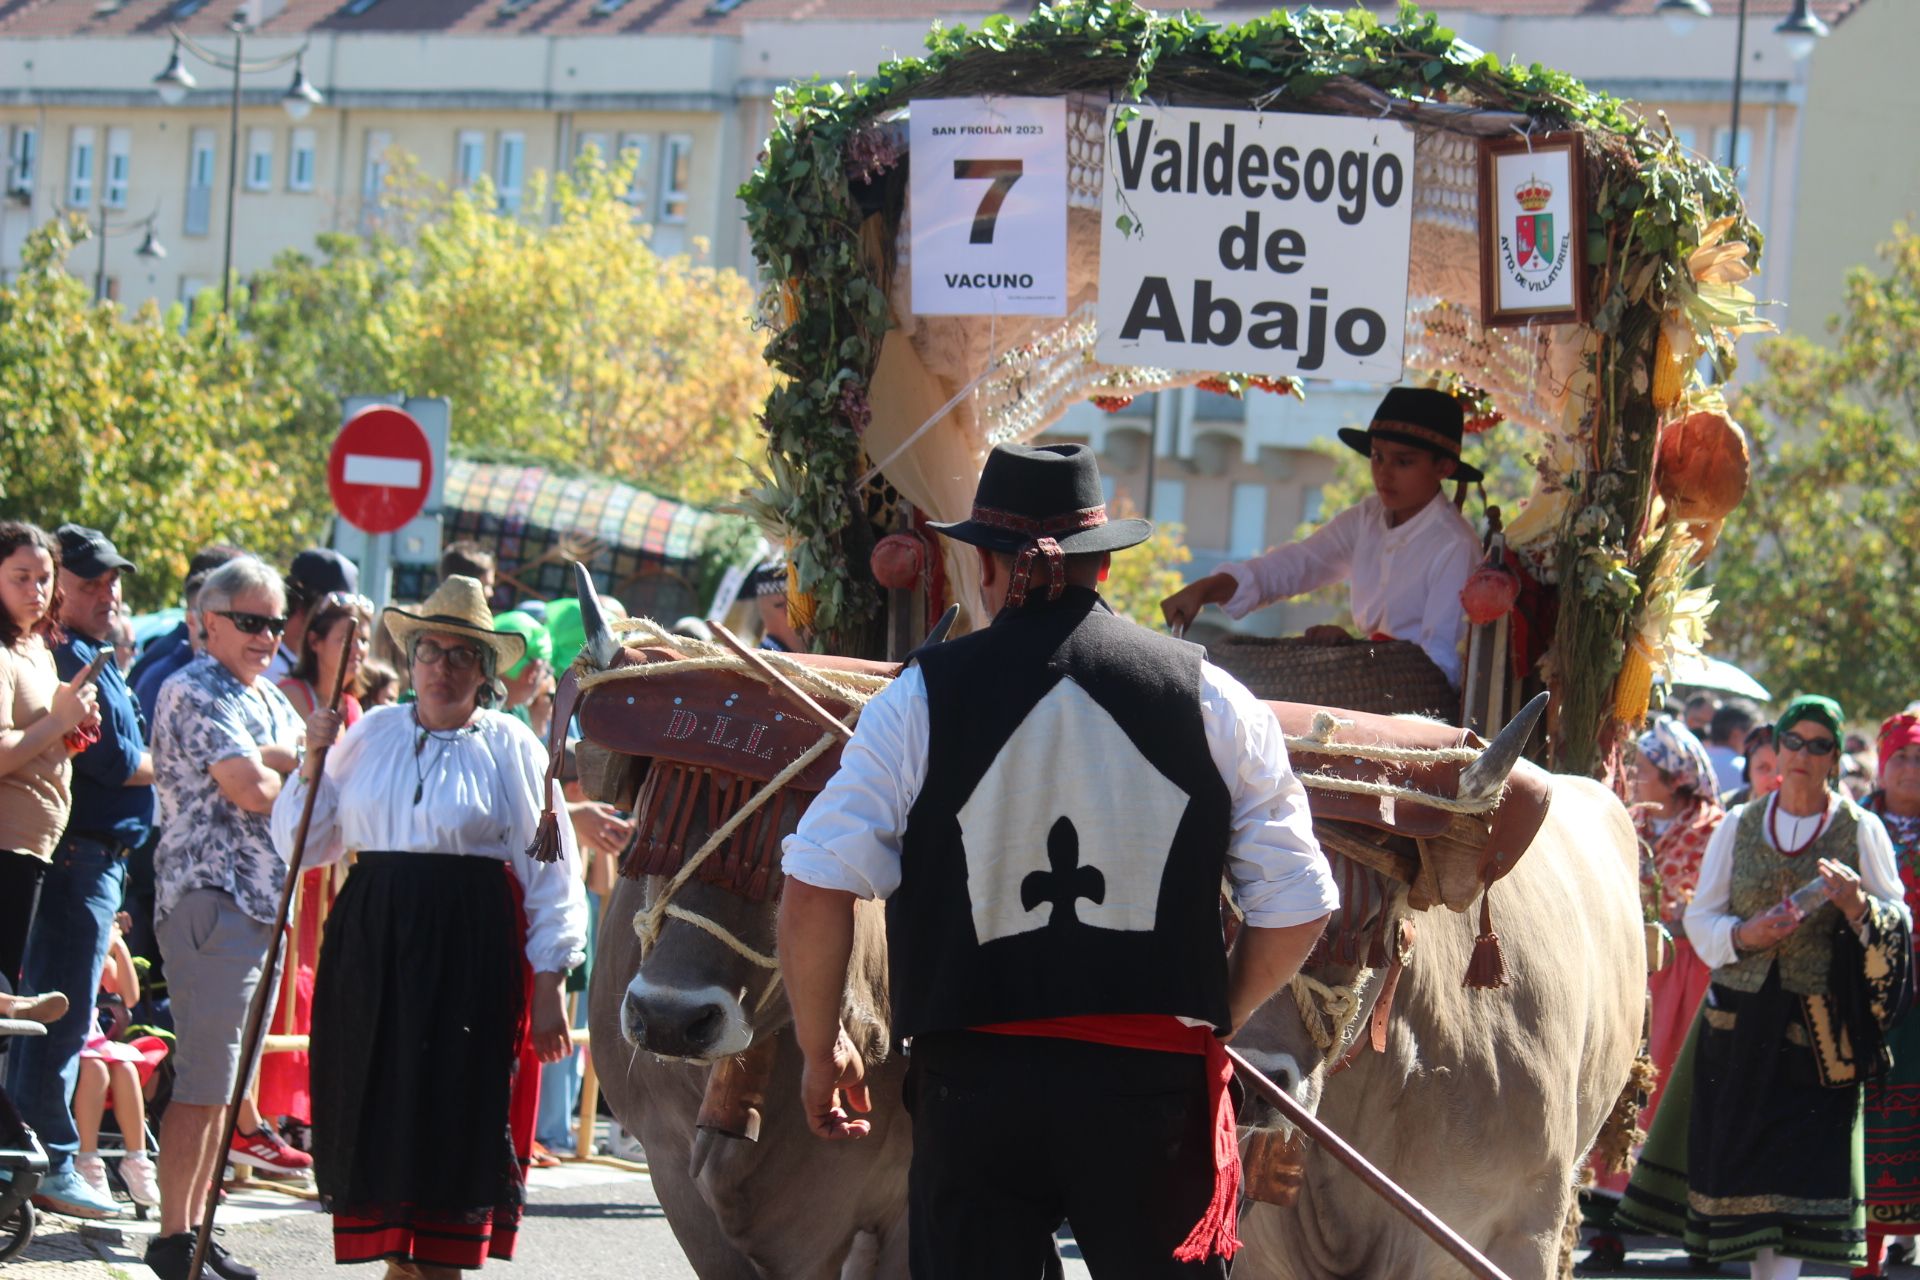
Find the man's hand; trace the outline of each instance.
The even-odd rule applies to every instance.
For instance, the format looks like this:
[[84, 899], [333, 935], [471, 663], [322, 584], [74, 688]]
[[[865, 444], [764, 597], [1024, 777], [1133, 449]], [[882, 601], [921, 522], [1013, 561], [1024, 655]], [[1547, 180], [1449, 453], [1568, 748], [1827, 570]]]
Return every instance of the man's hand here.
[[611, 806], [600, 802], [584, 800], [568, 804], [569, 814], [578, 838], [592, 850], [603, 854], [618, 855], [625, 847], [633, 832], [633, 822], [620, 817], [619, 812]]
[[1169, 628], [1177, 635], [1183, 634], [1206, 604], [1224, 604], [1232, 598], [1237, 589], [1237, 581], [1228, 574], [1217, 573], [1193, 582], [1162, 601], [1161, 609]]
[[864, 1079], [864, 1061], [842, 1027], [829, 1055], [819, 1058], [809, 1057], [804, 1064], [801, 1090], [804, 1112], [809, 1127], [816, 1136], [826, 1139], [856, 1139], [866, 1136], [871, 1130], [870, 1121], [851, 1119], [849, 1110], [863, 1114], [871, 1111], [871, 1101]]
[[558, 1061], [572, 1051], [572, 1042], [565, 1012], [564, 975], [555, 973], [538, 973], [534, 975], [531, 1038], [535, 1053], [543, 1064]]

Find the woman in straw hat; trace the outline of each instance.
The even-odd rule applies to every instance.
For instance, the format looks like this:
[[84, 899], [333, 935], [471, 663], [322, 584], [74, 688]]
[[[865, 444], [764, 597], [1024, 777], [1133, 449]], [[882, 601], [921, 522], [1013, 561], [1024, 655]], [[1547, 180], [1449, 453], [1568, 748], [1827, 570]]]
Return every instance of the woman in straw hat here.
[[[444, 1277], [492, 1257], [511, 1258], [522, 1207], [534, 1109], [534, 1061], [555, 1061], [569, 1049], [562, 993], [565, 972], [581, 959], [586, 923], [584, 896], [566, 823], [560, 860], [542, 864], [525, 856], [542, 808], [546, 751], [527, 727], [486, 705], [499, 696], [498, 676], [524, 654], [524, 637], [496, 629], [477, 580], [454, 575], [415, 612], [388, 607], [382, 620], [410, 667], [416, 703], [370, 710], [330, 754], [319, 780], [308, 763], [275, 805], [274, 837], [289, 854], [308, 787], [318, 785], [307, 846], [307, 865], [324, 865], [354, 851], [359, 858], [334, 908], [321, 954], [313, 1005], [312, 1083], [317, 1186], [332, 1207], [337, 1262], [388, 1260], [390, 1276]], [[307, 722], [308, 762], [339, 735], [339, 716], [322, 708]]]

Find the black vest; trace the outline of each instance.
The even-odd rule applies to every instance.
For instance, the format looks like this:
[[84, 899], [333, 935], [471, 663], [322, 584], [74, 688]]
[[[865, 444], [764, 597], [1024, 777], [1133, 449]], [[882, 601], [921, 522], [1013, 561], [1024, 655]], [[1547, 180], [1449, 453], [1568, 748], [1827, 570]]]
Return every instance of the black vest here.
[[903, 879], [887, 905], [894, 1029], [898, 1035], [1069, 1015], [1136, 1013], [1180, 1015], [1228, 1027], [1227, 981], [1219, 898], [1231, 827], [1231, 798], [1209, 752], [1200, 705], [1202, 650], [1117, 617], [1088, 589], [1069, 589], [1058, 602], [1005, 613], [988, 629], [920, 653], [931, 717], [927, 776], [902, 833]]

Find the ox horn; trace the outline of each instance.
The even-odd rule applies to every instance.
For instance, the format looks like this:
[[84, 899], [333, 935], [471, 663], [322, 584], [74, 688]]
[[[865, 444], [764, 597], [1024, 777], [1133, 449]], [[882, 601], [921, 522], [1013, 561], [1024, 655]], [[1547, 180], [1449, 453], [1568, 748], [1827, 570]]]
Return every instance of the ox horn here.
[[1473, 802], [1487, 801], [1497, 797], [1550, 702], [1550, 693], [1542, 690], [1499, 733], [1477, 760], [1466, 767], [1460, 775], [1456, 795], [1459, 800]]
[[614, 665], [621, 647], [612, 634], [601, 606], [591, 574], [583, 564], [574, 560], [573, 565], [576, 581], [576, 591], [584, 634], [584, 648], [595, 670], [607, 670]]

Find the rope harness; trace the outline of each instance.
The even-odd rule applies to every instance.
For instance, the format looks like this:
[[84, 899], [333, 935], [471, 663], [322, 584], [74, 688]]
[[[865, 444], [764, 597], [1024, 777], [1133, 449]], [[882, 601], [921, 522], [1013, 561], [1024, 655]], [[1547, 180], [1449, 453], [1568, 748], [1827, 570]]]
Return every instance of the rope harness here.
[[1303, 1024], [1322, 1057], [1322, 1066], [1330, 1068], [1343, 1051], [1348, 1035], [1359, 1019], [1361, 1001], [1360, 993], [1375, 971], [1363, 968], [1356, 974], [1352, 984], [1335, 986], [1324, 983], [1303, 972], [1296, 974], [1289, 985]]
[[[1284, 739], [1290, 755], [1326, 755], [1396, 764], [1436, 765], [1441, 764], [1470, 764], [1480, 758], [1481, 750], [1472, 747], [1428, 748], [1337, 743], [1331, 739], [1339, 729], [1352, 727], [1352, 722], [1340, 720], [1327, 710], [1316, 711], [1309, 734]], [[1396, 783], [1345, 778], [1310, 770], [1300, 770], [1297, 775], [1306, 786], [1317, 789], [1394, 798], [1457, 814], [1475, 814], [1488, 812], [1499, 806], [1502, 795], [1473, 800], [1444, 797]]]

